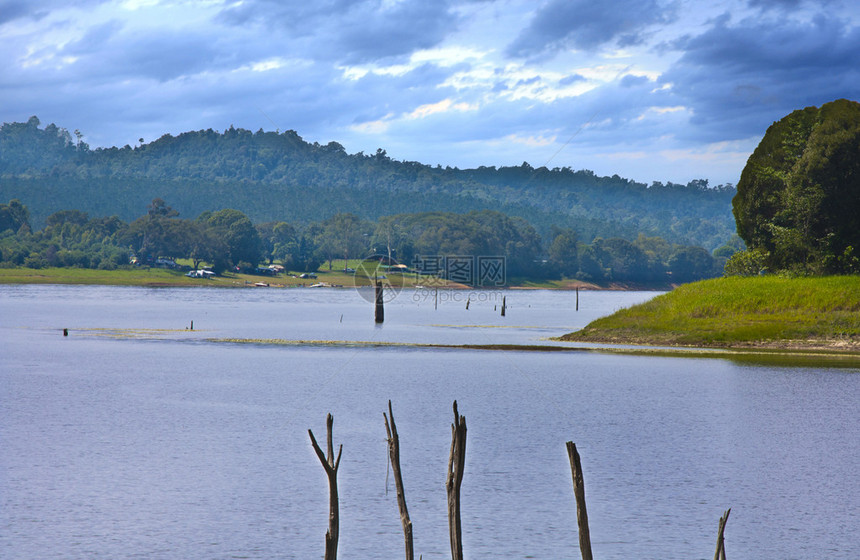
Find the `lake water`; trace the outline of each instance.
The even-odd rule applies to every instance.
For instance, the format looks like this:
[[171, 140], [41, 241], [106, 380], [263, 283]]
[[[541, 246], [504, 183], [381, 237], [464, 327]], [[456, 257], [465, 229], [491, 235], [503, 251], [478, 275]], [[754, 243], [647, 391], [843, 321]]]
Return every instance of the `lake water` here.
[[[846, 368], [763, 366], [726, 360], [627, 356], [584, 352], [532, 352], [426, 348], [419, 344], [559, 344], [543, 340], [585, 326], [591, 319], [655, 296], [646, 292], [581, 292], [578, 313], [574, 293], [542, 291], [440, 292], [437, 305], [431, 292], [404, 291], [387, 304], [385, 325], [375, 326], [368, 295], [345, 289], [155, 289], [114, 287], [0, 286], [0, 557], [19, 559], [65, 558], [322, 559], [328, 511], [326, 477], [309, 443], [308, 428], [324, 440], [326, 413], [334, 415], [334, 443], [344, 447], [340, 470], [340, 559], [402, 559], [402, 536], [382, 417], [391, 398], [400, 435], [402, 467], [417, 554], [429, 559], [450, 558], [447, 530], [445, 479], [455, 398], [468, 426], [465, 476], [462, 487], [463, 542], [466, 559], [579, 559], [575, 507], [565, 441], [574, 440], [582, 458], [595, 559], [712, 559], [719, 518], [731, 506], [725, 537], [729, 559], [860, 558], [860, 440], [857, 435], [860, 371]], [[228, 342], [224, 339], [346, 341], [352, 344], [316, 345]], [[502, 294], [507, 298], [507, 317], [499, 316]], [[398, 347], [356, 343], [413, 342]]]

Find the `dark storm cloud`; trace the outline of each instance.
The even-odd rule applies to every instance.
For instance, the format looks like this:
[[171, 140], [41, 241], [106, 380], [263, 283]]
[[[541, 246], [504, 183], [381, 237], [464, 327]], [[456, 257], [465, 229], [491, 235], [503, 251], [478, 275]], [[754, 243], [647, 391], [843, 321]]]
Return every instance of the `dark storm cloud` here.
[[[782, 11], [792, 11], [798, 9], [804, 4], [804, 0], [749, 0], [748, 5], [753, 8], [765, 11], [775, 10]], [[834, 3], [829, 0], [817, 0], [815, 3], [819, 5]]]
[[108, 42], [121, 31], [123, 24], [117, 20], [113, 20], [108, 22], [91, 27], [79, 40], [71, 42], [62, 49], [65, 54], [76, 55], [85, 55], [97, 52], [104, 48]]
[[79, 79], [105, 79], [114, 80], [119, 77], [129, 78], [152, 79], [162, 82], [203, 71], [224, 67], [223, 60], [227, 55], [221, 55], [216, 44], [211, 38], [194, 33], [171, 31], [165, 31], [118, 35], [120, 25], [113, 23], [108, 23], [89, 30], [80, 40], [66, 45], [59, 53], [79, 57], [75, 72]]
[[265, 0], [245, 1], [237, 7], [226, 8], [218, 15], [218, 20], [229, 25], [261, 25], [276, 34], [281, 33], [296, 39], [311, 39], [314, 57], [351, 63], [365, 62], [382, 58], [407, 55], [416, 50], [435, 46], [455, 27], [457, 21], [447, 0], [409, 0], [386, 7], [380, 0], [351, 1], [347, 0], [325, 0], [317, 2], [299, 3]]
[[642, 41], [645, 28], [656, 23], [664, 23], [674, 18], [674, 8], [664, 8], [655, 0], [617, 0], [598, 2], [591, 0], [551, 0], [536, 13], [529, 25], [508, 47], [507, 52], [510, 56], [525, 57], [571, 49], [591, 50], [610, 43], [617, 43], [621, 46], [635, 45]]
[[[380, 119], [389, 114], [398, 116], [419, 106], [438, 102], [451, 93], [451, 88], [427, 87], [427, 84], [440, 84], [457, 68], [441, 68], [427, 63], [398, 76], [383, 76], [370, 73], [359, 79], [345, 83], [332, 76], [333, 100], [346, 123], [353, 124], [360, 124]], [[324, 100], [319, 102], [319, 111], [325, 113], [327, 104]], [[391, 91], [396, 91], [398, 95], [392, 95]]]
[[[0, 24], [26, 17], [37, 19], [40, 17], [40, 7], [34, 10], [34, 6], [26, 0], [2, 0], [0, 3]], [[42, 16], [46, 12], [41, 12]]]
[[341, 35], [338, 42], [346, 54], [344, 60], [348, 62], [356, 62], [406, 54], [415, 50], [433, 47], [440, 42], [455, 25], [455, 18], [449, 13], [445, 2], [429, 2], [425, 0], [421, 0], [399, 4], [396, 9], [381, 13], [372, 6], [365, 7], [363, 13], [346, 21], [340, 29]]
[[76, 82], [87, 80], [152, 79], [162, 82], [202, 72], [219, 71], [230, 69], [258, 60], [261, 52], [266, 53], [257, 43], [243, 41], [239, 38], [229, 38], [203, 29], [139, 28], [117, 20], [111, 20], [91, 27], [78, 39], [53, 48], [55, 57], [73, 57], [76, 62], [58, 71], [57, 78], [66, 79], [73, 74]]
[[677, 63], [660, 78], [662, 82], [671, 83], [673, 92], [694, 111], [693, 131], [705, 140], [736, 139], [761, 134], [768, 124], [795, 109], [824, 103], [841, 97], [860, 98], [860, 72], [856, 63], [860, 45], [860, 30], [835, 16], [820, 14], [809, 21], [801, 22], [784, 19], [747, 19], [733, 25], [728, 17], [719, 18], [710, 30], [696, 37], [683, 40], [677, 46], [685, 51]]
[[584, 81], [588, 80], [585, 77], [579, 74], [571, 74], [559, 80], [559, 85], [567, 85], [578, 82]]
[[114, 60], [118, 66], [127, 67], [129, 72], [137, 76], [154, 78], [162, 82], [182, 76], [225, 67], [211, 38], [179, 32], [168, 32], [161, 34], [149, 34], [126, 44], [123, 55]]
[[622, 77], [619, 82], [621, 87], [626, 88], [631, 88], [643, 85], [649, 83], [650, 80], [644, 76], [637, 76], [628, 74]]
[[765, 10], [776, 9], [795, 9], [801, 4], [801, 0], [749, 0], [748, 4], [751, 7]]
[[[536, 165], [545, 163], [557, 150], [559, 145], [571, 140], [571, 151], [579, 142], [609, 150], [616, 150], [628, 143], [632, 145], [643, 139], [652, 139], [662, 133], [655, 122], [641, 118], [645, 101], [659, 104], [667, 102], [665, 92], [651, 93], [656, 84], [647, 78], [636, 76], [624, 76], [616, 82], [575, 97], [564, 97], [545, 103], [535, 103], [533, 99], [525, 98], [516, 99], [500, 97], [484, 105], [481, 110], [464, 119], [461, 113], [452, 112], [435, 115], [438, 126], [423, 128], [416, 122], [414, 132], [424, 138], [432, 138], [438, 134], [440, 143], [445, 137], [451, 142], [493, 141], [514, 134], [520, 137], [556, 137], [557, 145], [534, 148], [539, 158], [532, 163]], [[488, 155], [487, 165], [499, 162]]]
[[251, 23], [265, 23], [309, 34], [314, 32], [313, 26], [318, 25], [328, 17], [335, 17], [347, 11], [354, 2], [350, 0], [321, 0], [314, 2], [299, 2], [276, 0], [249, 0], [227, 6], [220, 11], [217, 19], [229, 25], [245, 25]]
[[88, 8], [106, 3], [110, 0], [0, 0], [0, 25], [16, 20], [21, 19], [41, 20], [47, 16], [56, 9], [61, 8]]
[[521, 86], [524, 85], [529, 85], [537, 83], [541, 81], [541, 77], [539, 76], [534, 76], [527, 79], [523, 79], [516, 82], [515, 87]]

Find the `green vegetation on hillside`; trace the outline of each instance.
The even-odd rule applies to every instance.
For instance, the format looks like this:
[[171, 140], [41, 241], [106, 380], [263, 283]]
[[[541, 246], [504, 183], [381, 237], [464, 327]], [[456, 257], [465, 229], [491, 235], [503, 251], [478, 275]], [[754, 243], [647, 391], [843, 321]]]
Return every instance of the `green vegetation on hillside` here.
[[748, 161], [741, 176], [733, 203], [738, 233], [750, 249], [750, 254], [738, 254], [730, 265], [730, 271], [739, 274], [757, 273], [760, 268], [804, 274], [860, 273], [860, 103], [842, 99], [822, 105], [795, 111], [771, 126]]
[[114, 216], [127, 222], [137, 219], [140, 210], [156, 197], [168, 201], [186, 217], [228, 208], [239, 210], [255, 223], [282, 221], [301, 226], [328, 219], [335, 214], [349, 212], [369, 221], [386, 216], [430, 212], [467, 213], [473, 211], [491, 210], [527, 220], [544, 239], [554, 227], [574, 231], [580, 241], [589, 243], [596, 238], [660, 237], [671, 243], [714, 250], [734, 236], [734, 226], [730, 212], [735, 189], [730, 185], [709, 188], [706, 180], [694, 180], [685, 185], [669, 183], [642, 184], [617, 176], [601, 177], [587, 170], [522, 166], [465, 169], [434, 167], [414, 162], [393, 160], [381, 149], [373, 154], [348, 154], [336, 141], [325, 145], [305, 142], [296, 132], [255, 132], [231, 127], [222, 133], [210, 129], [165, 136], [146, 144], [91, 150], [85, 141], [52, 124], [42, 128], [38, 118], [32, 117], [27, 123], [7, 123], [0, 127], [0, 200], [18, 199], [30, 209], [33, 225], [40, 227], [50, 214], [74, 208], [93, 216]]
[[117, 217], [93, 218], [79, 210], [62, 210], [49, 216], [43, 229], [32, 231], [28, 208], [15, 199], [0, 207], [0, 267], [24, 267], [36, 269], [59, 267], [113, 270], [135, 264], [139, 266], [171, 266], [184, 258], [195, 271], [205, 263], [216, 272], [232, 271], [270, 273], [269, 268], [258, 272], [258, 267], [278, 264], [288, 271], [310, 273], [321, 269], [333, 273], [335, 262], [373, 257], [387, 266], [397, 263], [462, 283], [484, 285], [479, 271], [481, 259], [494, 259], [505, 264], [492, 286], [509, 279], [548, 280], [572, 279], [598, 283], [618, 282], [664, 286], [669, 283], [717, 276], [726, 257], [715, 257], [701, 248], [672, 244], [658, 237], [640, 236], [632, 242], [620, 238], [596, 239], [591, 243], [580, 242], [573, 230], [552, 230], [550, 243], [545, 243], [528, 221], [492, 211], [475, 211], [464, 214], [439, 212], [386, 216], [373, 223], [348, 212], [302, 227], [278, 220], [254, 225], [246, 215], [234, 208], [202, 213], [195, 219], [183, 218], [162, 199], [153, 199], [142, 216], [127, 224]]
[[730, 277], [708, 280], [685, 285], [637, 306], [621, 310], [610, 316], [596, 320], [580, 331], [566, 335], [562, 339], [570, 341], [710, 347], [766, 346], [792, 348], [816, 347], [857, 351], [860, 347], [860, 281], [857, 277], [837, 276], [818, 278], [788, 278], [767, 276], [750, 278]]

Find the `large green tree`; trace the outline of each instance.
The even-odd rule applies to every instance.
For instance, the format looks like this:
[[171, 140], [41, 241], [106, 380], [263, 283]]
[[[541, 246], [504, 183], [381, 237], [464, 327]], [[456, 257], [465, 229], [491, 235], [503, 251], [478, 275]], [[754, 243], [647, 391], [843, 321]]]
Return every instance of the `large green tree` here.
[[0, 204], [0, 233], [9, 230], [16, 232], [22, 227], [29, 229], [29, 211], [18, 199], [13, 199], [7, 204]]
[[159, 257], [179, 258], [185, 256], [185, 251], [180, 241], [178, 212], [167, 206], [163, 199], [155, 198], [147, 208], [147, 214], [133, 221], [120, 237], [120, 241], [128, 245], [143, 263], [152, 261]]
[[750, 249], [766, 253], [766, 266], [775, 270], [788, 270], [818, 274], [859, 272], [857, 255], [860, 250], [860, 103], [843, 99], [822, 105], [795, 111], [771, 126], [749, 159], [742, 173], [733, 202], [733, 209], [739, 235]]
[[712, 255], [707, 251], [700, 247], [681, 247], [672, 254], [668, 261], [668, 267], [672, 272], [672, 281], [680, 283], [690, 282], [720, 274], [715, 268], [715, 261]]
[[[226, 257], [228, 262], [234, 266], [243, 261], [255, 267], [263, 258], [263, 246], [258, 232], [249, 218], [243, 213], [234, 209], [224, 209], [213, 213], [207, 212], [198, 217], [197, 222], [201, 224], [224, 242], [227, 249]], [[216, 268], [220, 268], [220, 262], [215, 262]]]
[[608, 269], [610, 279], [617, 280], [634, 279], [648, 270], [648, 257], [638, 246], [624, 239], [618, 238], [611, 238], [604, 240], [595, 240], [594, 244], [596, 253], [600, 259], [604, 268]]
[[328, 263], [330, 271], [332, 267], [332, 260], [336, 258], [343, 258], [345, 263], [350, 259], [365, 257], [369, 249], [369, 236], [373, 229], [371, 224], [352, 213], [338, 213], [324, 221], [318, 237], [318, 244]]
[[562, 275], [568, 277], [572, 277], [578, 272], [579, 264], [579, 260], [577, 247], [578, 243], [576, 233], [570, 228], [562, 230], [555, 230], [551, 232], [552, 240], [549, 246], [548, 251], [549, 262], [555, 270]]
[[296, 229], [291, 225], [282, 221], [274, 221], [256, 225], [259, 236], [261, 240], [264, 256], [271, 266], [275, 260], [281, 261], [282, 265], [288, 269], [295, 269], [299, 247], [299, 239]]

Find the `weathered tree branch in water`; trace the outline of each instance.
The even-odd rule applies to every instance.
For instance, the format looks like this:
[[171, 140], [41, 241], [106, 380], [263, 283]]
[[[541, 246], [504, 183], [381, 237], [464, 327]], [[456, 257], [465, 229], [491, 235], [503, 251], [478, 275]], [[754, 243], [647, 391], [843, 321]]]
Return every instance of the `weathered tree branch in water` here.
[[337, 457], [334, 458], [332, 438], [333, 419], [332, 414], [327, 414], [327, 454], [324, 454], [310, 429], [308, 431], [313, 447], [328, 477], [330, 500], [329, 526], [325, 540], [325, 553], [324, 560], [336, 560], [339, 534], [339, 514], [337, 480], [337, 474], [342, 452], [342, 444], [339, 448]]
[[389, 400], [388, 404], [389, 412], [387, 417], [384, 413], [386, 431], [388, 436], [388, 443], [389, 455], [394, 475], [397, 495], [397, 500], [404, 534], [405, 546], [405, 554], [406, 560], [414, 560], [413, 548], [412, 525], [409, 515], [406, 503], [404, 487], [401, 474], [400, 463], [400, 458], [399, 437], [394, 419], [391, 401]]
[[571, 466], [574, 490], [577, 507], [577, 518], [580, 548], [583, 560], [592, 560], [592, 554], [585, 496], [584, 482], [580, 460], [575, 444], [570, 440], [566, 444]]
[[[446, 481], [448, 516], [452, 560], [463, 560], [462, 528], [461, 521], [460, 493], [464, 472], [467, 428], [465, 416], [459, 415], [456, 399], [453, 403], [454, 421], [451, 426], [452, 437]], [[333, 416], [328, 413], [326, 426], [327, 430], [326, 451], [322, 450], [310, 428], [308, 432], [313, 448], [325, 471], [329, 482], [330, 500], [329, 526], [326, 535], [324, 560], [336, 560], [339, 534], [339, 516], [337, 474], [342, 453], [342, 444], [335, 458], [332, 433], [333, 429]], [[390, 460], [395, 479], [398, 506], [403, 528], [406, 560], [414, 560], [412, 525], [407, 508], [400, 461], [400, 444], [391, 401], [388, 401], [388, 414], [383, 411]], [[579, 454], [574, 443], [569, 440], [566, 444], [569, 457], [577, 508], [577, 523], [582, 560], [593, 560], [588, 522], [583, 473]], [[731, 509], [727, 509], [720, 519], [714, 560], [726, 560], [724, 532]]]
[[448, 506], [449, 528], [452, 556], [452, 560], [463, 560], [462, 543], [462, 533], [460, 511], [460, 491], [463, 475], [465, 459], [466, 435], [466, 426], [465, 417], [458, 415], [457, 401], [453, 402], [454, 422], [451, 427], [452, 431], [452, 440], [449, 458], [446, 486], [448, 498]]
[[720, 519], [718, 533], [716, 549], [714, 560], [726, 560], [724, 536], [725, 527], [732, 508], [729, 508]]

